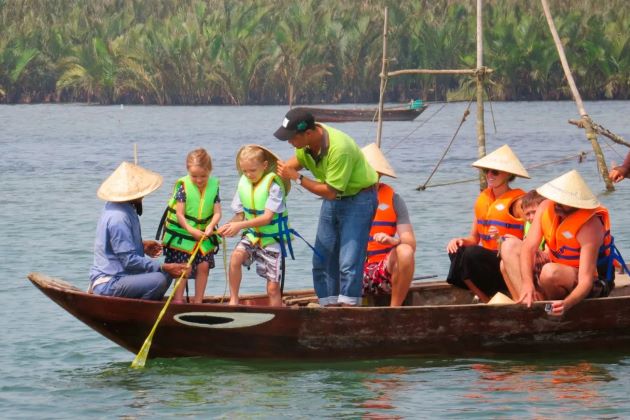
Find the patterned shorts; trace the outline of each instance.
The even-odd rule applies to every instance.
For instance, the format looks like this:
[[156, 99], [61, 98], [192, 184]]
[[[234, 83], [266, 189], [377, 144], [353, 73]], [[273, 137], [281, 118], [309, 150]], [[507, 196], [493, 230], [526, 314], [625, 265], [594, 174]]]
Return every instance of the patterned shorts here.
[[[190, 254], [185, 252], [167, 247], [164, 248], [165, 263], [182, 263], [186, 264], [190, 258]], [[192, 270], [190, 275], [190, 279], [196, 276], [196, 270], [198, 265], [203, 262], [208, 262], [209, 266], [209, 270], [215, 268], [214, 252], [210, 252], [206, 255], [202, 255], [201, 252], [198, 252], [193, 262], [192, 266]]]
[[236, 247], [236, 249], [239, 249], [247, 253], [247, 260], [242, 264], [249, 269], [253, 262], [256, 261], [256, 273], [269, 281], [276, 282], [280, 282], [282, 260], [281, 253], [278, 249], [274, 249], [270, 247], [262, 248], [253, 245], [247, 237], [243, 237]]
[[391, 294], [391, 275], [387, 270], [387, 257], [379, 262], [369, 264], [365, 264], [363, 276], [363, 295], [387, 295]]

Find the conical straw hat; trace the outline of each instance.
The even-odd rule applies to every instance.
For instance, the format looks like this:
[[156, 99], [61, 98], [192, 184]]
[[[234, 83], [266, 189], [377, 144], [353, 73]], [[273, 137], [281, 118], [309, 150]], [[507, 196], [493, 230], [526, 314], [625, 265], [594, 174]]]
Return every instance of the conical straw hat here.
[[504, 145], [494, 151], [473, 163], [472, 166], [483, 169], [492, 169], [501, 171], [525, 178], [530, 178], [529, 174], [520, 161], [508, 145]]
[[[277, 168], [277, 162], [282, 159], [277, 155], [269, 149], [263, 146], [256, 144], [248, 144], [241, 147], [237, 153], [236, 158], [236, 168], [238, 173], [242, 175], [242, 171], [240, 165], [240, 160], [241, 154], [245, 148], [250, 147], [255, 147], [263, 150], [265, 155], [265, 159], [268, 163], [268, 167], [265, 173], [275, 172]], [[285, 186], [286, 191], [287, 195], [291, 188], [291, 184], [290, 180], [282, 179]]]
[[125, 202], [134, 200], [145, 196], [156, 190], [162, 185], [163, 180], [162, 176], [157, 173], [128, 162], [122, 162], [116, 170], [102, 183], [97, 192], [97, 196], [105, 201], [116, 202]]
[[488, 303], [489, 305], [508, 304], [513, 304], [515, 303], [511, 298], [500, 292], [497, 292], [490, 300]]
[[383, 175], [389, 176], [393, 178], [397, 177], [393, 169], [387, 160], [378, 146], [374, 143], [371, 143], [361, 149], [365, 157], [369, 164], [373, 167], [375, 171]]
[[575, 208], [586, 209], [592, 209], [600, 206], [600, 202], [592, 192], [580, 174], [575, 170], [571, 170], [563, 175], [547, 183], [536, 189], [539, 194], [557, 203]]

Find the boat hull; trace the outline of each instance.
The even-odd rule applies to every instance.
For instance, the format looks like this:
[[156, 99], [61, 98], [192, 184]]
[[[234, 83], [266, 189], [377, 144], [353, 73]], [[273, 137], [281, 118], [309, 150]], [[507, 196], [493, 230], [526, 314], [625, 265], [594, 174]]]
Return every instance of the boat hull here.
[[[377, 109], [353, 109], [331, 108], [301, 107], [301, 108], [309, 111], [314, 117], [315, 121], [322, 122], [341, 122], [364, 121], [377, 121]], [[411, 121], [418, 117], [428, 107], [425, 105], [416, 109], [385, 109], [383, 112], [383, 121]]]
[[[185, 357], [194, 356], [228, 358], [311, 359], [354, 359], [448, 354], [457, 355], [537, 351], [572, 347], [576, 349], [601, 348], [630, 343], [630, 297], [623, 295], [600, 299], [585, 300], [562, 317], [551, 317], [544, 312], [544, 303], [536, 302], [531, 309], [518, 305], [452, 304], [470, 297], [467, 292], [439, 282], [432, 282], [414, 287], [408, 299], [409, 306], [398, 308], [383, 307], [329, 308], [297, 306], [275, 308], [261, 305], [266, 301], [261, 297], [243, 300], [249, 305], [229, 306], [222, 303], [186, 304], [170, 305], [154, 335], [149, 357]], [[165, 303], [87, 294], [56, 279], [33, 273], [28, 277], [44, 294], [91, 328], [133, 353], [137, 353]]]

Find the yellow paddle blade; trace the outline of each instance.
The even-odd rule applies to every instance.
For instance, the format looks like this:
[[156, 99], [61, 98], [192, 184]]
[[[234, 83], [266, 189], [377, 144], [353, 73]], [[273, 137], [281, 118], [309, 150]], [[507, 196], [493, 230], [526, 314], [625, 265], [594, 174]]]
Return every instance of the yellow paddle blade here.
[[[174, 291], [167, 299], [165, 304], [161, 310], [150, 332], [144, 342], [140, 350], [133, 361], [131, 365], [132, 368], [143, 368], [146, 362], [153, 337], [158, 325], [166, 311], [174, 295]], [[174, 289], [177, 289], [185, 274], [186, 273], [182, 273], [175, 284]]]
[[147, 359], [152, 340], [152, 334], [150, 334], [145, 340], [140, 350], [132, 362], [131, 367], [135, 369], [142, 368], [144, 367]]

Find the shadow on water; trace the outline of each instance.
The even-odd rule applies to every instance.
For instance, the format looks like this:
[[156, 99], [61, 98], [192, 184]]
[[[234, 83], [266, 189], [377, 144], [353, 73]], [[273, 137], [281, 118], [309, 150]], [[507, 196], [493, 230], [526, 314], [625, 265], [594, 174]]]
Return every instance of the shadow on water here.
[[84, 392], [87, 398], [98, 394], [108, 395], [109, 400], [93, 404], [91, 410], [117, 416], [156, 417], [173, 415], [226, 417], [311, 416], [324, 411], [341, 417], [390, 418], [422, 417], [436, 415], [470, 416], [474, 417], [531, 415], [544, 417], [580, 413], [598, 416], [619, 415], [628, 408], [626, 401], [621, 405], [607, 394], [607, 389], [618, 386], [626, 380], [617, 375], [616, 369], [630, 364], [627, 348], [603, 352], [576, 351], [568, 355], [557, 352], [490, 357], [463, 358], [447, 357], [405, 358], [362, 361], [265, 361], [189, 358], [149, 360], [143, 370], [132, 370], [127, 361], [58, 372], [60, 381], [72, 383], [77, 393]]

